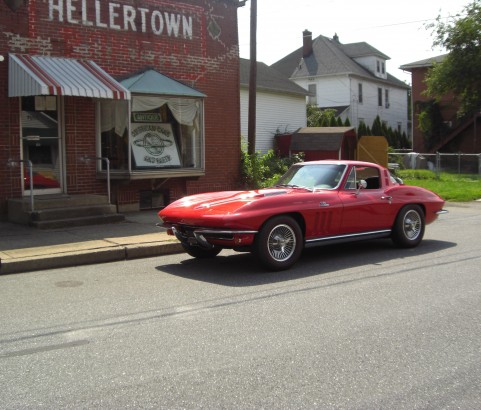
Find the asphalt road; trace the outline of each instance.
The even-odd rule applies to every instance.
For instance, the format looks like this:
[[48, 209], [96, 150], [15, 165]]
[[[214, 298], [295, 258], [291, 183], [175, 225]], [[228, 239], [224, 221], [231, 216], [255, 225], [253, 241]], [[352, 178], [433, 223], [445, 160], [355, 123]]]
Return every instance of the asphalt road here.
[[449, 213], [427, 228], [424, 242], [416, 249], [399, 250], [386, 240], [307, 250], [292, 270], [273, 274], [259, 269], [250, 255], [223, 251], [216, 259], [198, 261], [179, 255], [14, 275], [0, 276], [0, 409], [72, 408], [89, 409], [157, 408], [174, 409], [266, 408], [393, 409], [481, 409], [481, 214], [481, 204], [449, 206]]

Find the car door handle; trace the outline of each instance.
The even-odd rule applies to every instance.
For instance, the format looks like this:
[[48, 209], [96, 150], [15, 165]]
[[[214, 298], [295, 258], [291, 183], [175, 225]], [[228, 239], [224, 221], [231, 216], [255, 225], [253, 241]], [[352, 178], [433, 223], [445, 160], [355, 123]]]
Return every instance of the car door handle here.
[[382, 196], [381, 199], [390, 201], [392, 200], [392, 196]]

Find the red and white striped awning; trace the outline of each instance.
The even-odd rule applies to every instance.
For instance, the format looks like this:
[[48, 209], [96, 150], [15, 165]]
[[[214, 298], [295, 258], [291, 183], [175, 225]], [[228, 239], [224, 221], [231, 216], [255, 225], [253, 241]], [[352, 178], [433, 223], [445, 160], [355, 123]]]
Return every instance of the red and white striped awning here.
[[21, 55], [22, 54], [9, 54], [9, 97], [44, 95], [60, 95], [101, 98], [120, 100], [130, 100], [130, 92], [92, 61], [58, 57]]

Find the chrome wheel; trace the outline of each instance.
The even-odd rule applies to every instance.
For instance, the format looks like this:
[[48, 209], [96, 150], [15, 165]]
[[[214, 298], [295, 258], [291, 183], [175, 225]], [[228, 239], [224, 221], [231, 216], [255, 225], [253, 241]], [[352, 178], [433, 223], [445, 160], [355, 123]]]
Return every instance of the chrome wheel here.
[[423, 209], [418, 205], [407, 205], [400, 210], [397, 216], [392, 232], [392, 239], [396, 245], [407, 248], [414, 247], [420, 243], [424, 235], [425, 225], [425, 219]]
[[271, 231], [269, 235], [268, 242], [268, 250], [274, 260], [281, 262], [289, 259], [292, 255], [296, 247], [296, 238], [295, 234], [293, 230], [290, 226], [283, 224], [275, 227]]
[[260, 230], [255, 240], [253, 251], [265, 267], [272, 270], [280, 270], [287, 269], [293, 265], [298, 259], [303, 249], [303, 233], [297, 221], [290, 216], [285, 215], [281, 215], [272, 218], [266, 222]]
[[422, 222], [420, 214], [414, 210], [411, 210], [405, 214], [403, 226], [404, 233], [406, 237], [411, 240], [415, 240], [419, 236], [421, 232]]

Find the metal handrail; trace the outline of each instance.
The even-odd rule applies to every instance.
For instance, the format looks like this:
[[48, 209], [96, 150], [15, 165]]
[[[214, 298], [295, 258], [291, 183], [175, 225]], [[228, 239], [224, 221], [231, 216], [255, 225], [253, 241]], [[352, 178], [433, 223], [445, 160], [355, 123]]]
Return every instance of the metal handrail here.
[[80, 161], [85, 162], [92, 160], [98, 160], [105, 161], [107, 170], [107, 182], [108, 200], [109, 206], [111, 203], [111, 197], [110, 176], [110, 160], [106, 157], [99, 157], [89, 156], [85, 155], [85, 156], [80, 157]]
[[20, 163], [26, 163], [28, 168], [29, 168], [29, 175], [30, 195], [30, 204], [31, 212], [34, 212], [34, 204], [33, 183], [33, 164], [31, 160], [24, 160], [20, 159], [18, 160], [8, 159], [7, 161], [7, 165], [11, 167], [13, 167]]

